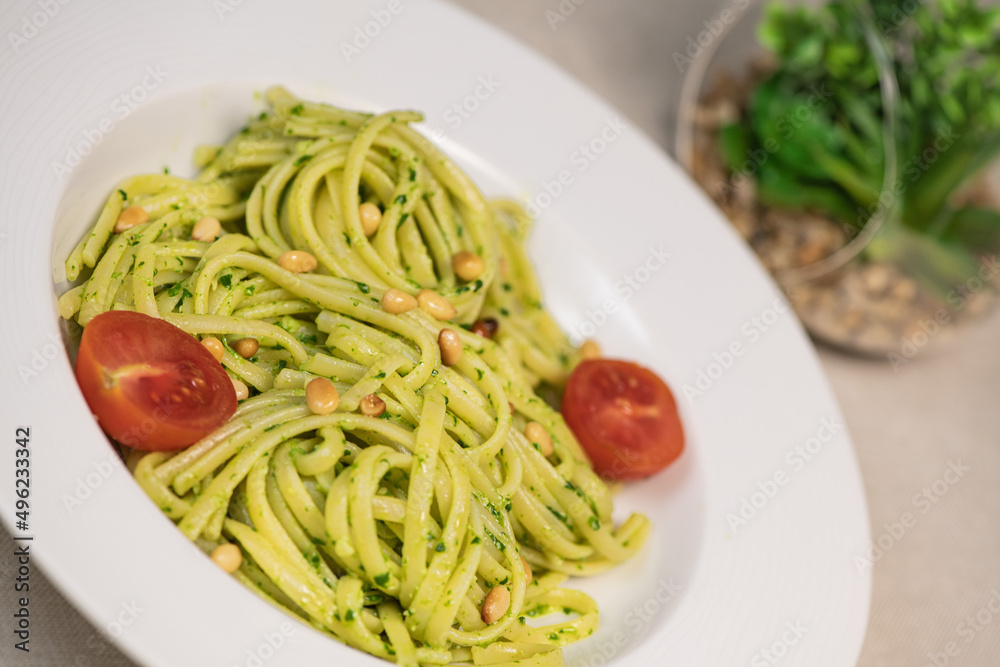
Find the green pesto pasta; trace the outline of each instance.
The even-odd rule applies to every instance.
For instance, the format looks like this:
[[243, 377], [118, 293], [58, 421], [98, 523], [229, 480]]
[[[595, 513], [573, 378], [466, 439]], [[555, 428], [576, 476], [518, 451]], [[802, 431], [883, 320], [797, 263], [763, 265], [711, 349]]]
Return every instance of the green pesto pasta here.
[[[547, 313], [524, 246], [530, 223], [517, 203], [486, 200], [467, 175], [410, 125], [422, 116], [409, 110], [372, 115], [299, 100], [277, 87], [266, 94], [270, 107], [225, 145], [199, 148], [194, 158], [202, 172], [193, 180], [160, 174], [128, 177], [112, 193], [96, 222], [66, 261], [66, 273], [77, 284], [59, 299], [60, 314], [83, 325], [108, 310], [132, 310], [163, 319], [196, 336], [224, 341], [223, 368], [250, 390], [230, 421], [181, 452], [125, 451], [136, 480], [185, 535], [209, 553], [222, 544], [237, 544], [243, 556], [234, 576], [264, 599], [356, 649], [401, 664], [562, 665], [561, 647], [589, 636], [598, 625], [598, 606], [584, 593], [560, 587], [567, 577], [595, 575], [635, 555], [649, 532], [649, 521], [638, 514], [615, 526], [609, 489], [593, 470], [561, 415], [539, 396], [561, 388], [580, 357]], [[414, 295], [432, 289], [457, 311], [449, 322], [436, 319], [420, 308], [393, 314], [381, 305], [388, 289]], [[336, 410], [324, 415], [311, 411], [304, 387], [315, 378], [327, 378], [340, 393]], [[452, 365], [443, 365], [438, 339], [443, 327], [456, 331], [462, 352]], [[481, 257], [479, 276], [467, 281], [457, 276], [452, 259], [461, 251]], [[308, 252], [317, 261], [314, 271], [291, 272], [281, 256], [291, 250]], [[191, 238], [194, 224], [208, 216], [221, 222], [222, 234], [204, 241]], [[523, 432], [530, 421], [541, 425], [553, 443], [550, 451], [530, 442]], [[376, 229], [367, 235], [358, 209], [367, 202], [382, 213]], [[260, 345], [247, 359], [230, 346], [248, 336]], [[139, 208], [139, 223], [125, 229], [118, 223], [123, 210]], [[373, 395], [385, 406], [380, 415], [361, 409]], [[492, 338], [470, 330], [491, 319]], [[506, 606], [483, 603], [495, 588]], [[556, 611], [564, 616], [547, 624], [537, 619]]]

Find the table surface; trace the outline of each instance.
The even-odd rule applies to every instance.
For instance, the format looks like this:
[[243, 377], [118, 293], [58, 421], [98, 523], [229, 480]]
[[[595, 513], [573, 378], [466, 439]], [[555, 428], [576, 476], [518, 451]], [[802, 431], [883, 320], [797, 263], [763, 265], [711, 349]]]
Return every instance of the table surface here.
[[[989, 608], [990, 600], [1000, 600], [1000, 393], [1000, 317], [1000, 312], [969, 331], [946, 350], [928, 351], [897, 370], [884, 360], [863, 359], [821, 347], [820, 358], [841, 404], [854, 442], [868, 497], [873, 539], [891, 545], [874, 564], [874, 587], [868, 632], [858, 665], [862, 667], [989, 666], [1000, 664], [1000, 621]], [[668, 5], [661, 0], [563, 1], [576, 7], [566, 20], [552, 25], [545, 12], [559, 8], [558, 0], [455, 1], [553, 60], [623, 112], [655, 141], [668, 148], [681, 75], [672, 57], [718, 13], [719, 5], [686, 0]], [[0, 642], [0, 665], [97, 665], [115, 667], [132, 664], [68, 605], [49, 582], [33, 578], [33, 652], [27, 656], [12, 649], [9, 641]], [[963, 472], [956, 482], [930, 506], [919, 495], [943, 477], [950, 465]], [[15, 566], [6, 550], [0, 557], [0, 581], [11, 581]], [[906, 511], [916, 516], [916, 523], [902, 531], [895, 526]]]

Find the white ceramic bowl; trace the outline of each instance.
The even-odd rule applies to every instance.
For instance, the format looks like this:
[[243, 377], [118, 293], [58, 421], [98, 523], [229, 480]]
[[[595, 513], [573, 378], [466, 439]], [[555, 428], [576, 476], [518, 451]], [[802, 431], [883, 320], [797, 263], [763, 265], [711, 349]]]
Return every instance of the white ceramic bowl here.
[[[569, 664], [704, 664], [747, 664], [771, 648], [788, 655], [788, 664], [849, 665], [856, 659], [867, 619], [871, 571], [855, 568], [854, 555], [866, 553], [867, 514], [851, 443], [811, 346], [777, 290], [718, 214], [672, 162], [619, 114], [546, 62], [484, 24], [440, 2], [165, 2], [137, 4], [118, 0], [97, 6], [63, 5], [0, 70], [2, 221], [0, 230], [3, 398], [2, 429], [9, 451], [0, 462], [0, 485], [13, 487], [15, 428], [31, 427], [31, 518], [27, 532], [14, 528], [14, 494], [0, 492], [0, 517], [15, 535], [32, 535], [31, 553], [67, 597], [98, 627], [113, 627], [124, 603], [142, 609], [114, 638], [133, 659], [147, 665], [300, 665], [332, 659], [339, 664], [379, 664], [262, 603], [210, 563], [152, 504], [113, 455], [77, 388], [61, 337], [54, 299], [65, 287], [62, 261], [90, 224], [111, 187], [126, 175], [163, 168], [190, 175], [192, 146], [226, 139], [254, 110], [254, 92], [280, 82], [298, 95], [366, 109], [414, 108], [426, 111], [427, 129], [490, 194], [524, 198], [540, 210], [532, 247], [549, 306], [566, 329], [595, 337], [612, 356], [635, 359], [658, 370], [676, 390], [690, 441], [685, 456], [665, 473], [628, 487], [618, 498], [619, 511], [645, 510], [656, 523], [649, 545], [639, 557], [606, 575], [574, 583], [597, 597], [603, 616], [598, 634], [566, 651]], [[3, 25], [34, 15], [38, 5], [26, 1], [3, 9]], [[808, 461], [795, 451], [812, 447]]]

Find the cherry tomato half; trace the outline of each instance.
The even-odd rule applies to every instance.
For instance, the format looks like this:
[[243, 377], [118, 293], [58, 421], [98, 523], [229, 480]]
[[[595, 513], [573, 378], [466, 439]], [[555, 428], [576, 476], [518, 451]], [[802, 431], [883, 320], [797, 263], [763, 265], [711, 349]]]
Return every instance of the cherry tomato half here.
[[169, 451], [183, 448], [195, 442], [223, 424], [236, 410], [237, 400], [233, 384], [221, 365], [196, 338], [164, 320], [129, 311], [109, 311], [93, 318], [84, 330], [76, 364], [76, 377], [87, 402], [102, 428], [112, 438], [133, 448], [148, 451]]
[[570, 376], [563, 396], [562, 412], [566, 422], [582, 445], [598, 474], [607, 479], [632, 480], [647, 477], [663, 469], [680, 456], [684, 448], [684, 435], [673, 394], [664, 382], [653, 372], [634, 363], [607, 359], [593, 359], [581, 362]]

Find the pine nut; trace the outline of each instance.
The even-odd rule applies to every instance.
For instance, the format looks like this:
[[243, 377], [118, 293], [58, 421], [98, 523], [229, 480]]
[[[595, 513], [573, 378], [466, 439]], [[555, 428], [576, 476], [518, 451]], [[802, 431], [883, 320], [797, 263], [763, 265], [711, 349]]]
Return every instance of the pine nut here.
[[138, 225], [145, 223], [149, 220], [149, 215], [142, 207], [133, 205], [126, 208], [120, 213], [114, 228], [114, 233], [120, 233]]
[[471, 331], [477, 335], [484, 338], [491, 339], [495, 336], [499, 328], [499, 322], [494, 318], [491, 317], [482, 319], [476, 320], [471, 327]]
[[397, 289], [389, 289], [384, 294], [381, 300], [382, 309], [386, 312], [392, 314], [401, 314], [409, 311], [418, 306], [418, 302], [416, 298], [407, 293]]
[[235, 390], [238, 401], [246, 400], [249, 396], [249, 389], [246, 384], [239, 380], [233, 379], [234, 390]]
[[532, 570], [530, 566], [523, 556], [519, 556], [526, 576], [526, 583], [529, 584], [533, 581], [533, 574]]
[[284, 269], [293, 273], [300, 273], [309, 272], [317, 268], [318, 262], [315, 256], [307, 252], [298, 250], [292, 250], [282, 253], [278, 258], [277, 263]]
[[445, 328], [440, 331], [438, 338], [438, 342], [440, 350], [442, 363], [446, 366], [453, 366], [458, 363], [462, 355], [462, 342], [457, 333], [451, 329]]
[[314, 378], [306, 385], [306, 399], [307, 405], [311, 412], [315, 414], [322, 415], [330, 414], [336, 410], [339, 404], [339, 393], [337, 389], [330, 380], [323, 378]]
[[481, 618], [485, 623], [490, 624], [494, 623], [504, 616], [508, 610], [511, 602], [509, 590], [503, 586], [496, 586], [490, 590], [484, 600], [481, 610]]
[[527, 424], [525, 428], [525, 436], [532, 444], [536, 445], [543, 455], [547, 457], [553, 453], [554, 449], [551, 438], [545, 428], [537, 422], [532, 421]]
[[242, 554], [240, 548], [234, 544], [229, 543], [217, 546], [213, 551], [210, 559], [226, 572], [230, 574], [238, 570], [242, 562]]
[[386, 411], [386, 405], [384, 401], [373, 393], [363, 397], [360, 402], [360, 410], [362, 414], [372, 417], [380, 417]]
[[419, 291], [417, 298], [420, 308], [429, 314], [435, 319], [443, 321], [453, 318], [458, 313], [453, 305], [446, 299], [432, 290], [426, 289]]
[[366, 236], [371, 237], [377, 230], [380, 224], [382, 217], [382, 213], [377, 205], [369, 202], [365, 202], [360, 205], [358, 211], [362, 230]]
[[213, 336], [214, 337], [208, 337], [201, 340], [201, 344], [209, 351], [216, 360], [221, 363], [225, 351], [223, 343], [218, 338]]
[[192, 228], [191, 237], [194, 240], [204, 242], [211, 242], [217, 239], [221, 233], [222, 229], [220, 221], [217, 218], [206, 216], [198, 220]]
[[231, 346], [239, 355], [245, 359], [248, 359], [256, 354], [259, 348], [259, 343], [257, 339], [248, 337], [237, 340]]
[[599, 344], [592, 340], [584, 341], [579, 350], [582, 359], [596, 359], [601, 357], [602, 353]]
[[462, 251], [452, 256], [452, 266], [456, 274], [464, 281], [471, 281], [476, 279], [483, 273], [485, 266], [484, 260], [477, 254], [467, 251]]

